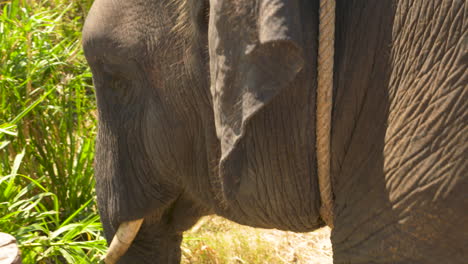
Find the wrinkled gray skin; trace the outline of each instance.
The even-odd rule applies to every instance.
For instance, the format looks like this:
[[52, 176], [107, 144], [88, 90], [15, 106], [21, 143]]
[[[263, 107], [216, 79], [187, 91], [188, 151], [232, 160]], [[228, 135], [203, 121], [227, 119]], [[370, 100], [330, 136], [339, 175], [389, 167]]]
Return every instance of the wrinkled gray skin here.
[[[295, 17], [302, 43], [291, 45], [287, 40], [257, 45], [257, 53], [244, 60], [238, 42], [255, 23], [246, 18], [260, 1], [227, 1], [224, 21], [210, 17], [217, 0], [207, 2], [191, 0], [96, 0], [86, 21], [83, 36], [85, 54], [93, 72], [99, 111], [99, 131], [97, 140], [96, 173], [98, 203], [106, 237], [110, 242], [120, 222], [144, 217], [144, 223], [135, 241], [120, 263], [179, 263], [181, 235], [203, 215], [215, 213], [242, 224], [259, 227], [298, 231], [311, 231], [324, 225], [318, 213], [320, 199], [317, 185], [315, 143], [315, 107], [318, 1], [289, 1], [299, 10]], [[337, 1], [335, 76], [332, 121], [332, 151], [331, 168], [335, 201], [332, 239], [335, 263], [465, 263], [468, 255], [468, 167], [467, 8], [466, 1], [429, 0], [359, 1]], [[226, 81], [220, 92], [209, 90], [220, 72], [212, 72], [216, 54], [221, 55], [244, 77]], [[230, 150], [223, 145], [230, 140], [232, 131], [241, 138]], [[220, 41], [212, 28], [219, 26]], [[229, 21], [239, 25], [229, 28]]]

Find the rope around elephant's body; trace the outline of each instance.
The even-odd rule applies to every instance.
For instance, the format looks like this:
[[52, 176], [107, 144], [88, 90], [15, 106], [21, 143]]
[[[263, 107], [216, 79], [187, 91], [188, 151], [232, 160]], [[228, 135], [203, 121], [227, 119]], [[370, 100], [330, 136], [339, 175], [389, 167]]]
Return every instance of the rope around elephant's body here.
[[335, 0], [321, 0], [319, 12], [319, 25], [318, 70], [317, 83], [318, 81], [316, 108], [316, 146], [319, 190], [321, 199], [320, 216], [328, 226], [333, 227], [333, 193], [331, 181], [330, 165], [331, 139], [331, 118], [332, 106], [333, 84], [334, 48], [335, 20]]

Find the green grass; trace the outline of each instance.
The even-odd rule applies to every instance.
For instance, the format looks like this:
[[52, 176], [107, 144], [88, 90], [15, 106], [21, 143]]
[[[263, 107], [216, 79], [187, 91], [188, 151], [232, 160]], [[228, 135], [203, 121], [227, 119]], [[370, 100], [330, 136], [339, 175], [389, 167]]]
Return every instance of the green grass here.
[[105, 242], [102, 236], [102, 228], [96, 211], [92, 165], [96, 122], [93, 114], [95, 103], [90, 72], [82, 54], [80, 38], [84, 12], [89, 8], [90, 1], [58, 1], [7, 1], [0, 4], [0, 120], [0, 231], [10, 233], [18, 239], [24, 263], [88, 263], [97, 262], [97, 257], [105, 251]]
[[[94, 140], [96, 132], [96, 107], [91, 74], [83, 56], [80, 41], [84, 17], [93, 0], [36, 0], [10, 1], [0, 0], [0, 232], [10, 233], [17, 238], [22, 253], [23, 263], [98, 263], [106, 248], [96, 207], [93, 176]], [[185, 234], [182, 250], [183, 254], [182, 263], [218, 264], [251, 263], [331, 263], [330, 249], [327, 231], [314, 234], [297, 234], [243, 227], [218, 218], [210, 217]]]

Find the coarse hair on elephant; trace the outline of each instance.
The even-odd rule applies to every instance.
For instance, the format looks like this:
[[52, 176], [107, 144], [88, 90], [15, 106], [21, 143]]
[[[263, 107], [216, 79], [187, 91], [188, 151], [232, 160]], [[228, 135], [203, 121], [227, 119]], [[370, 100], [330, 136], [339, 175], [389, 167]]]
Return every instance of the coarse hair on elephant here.
[[[319, 213], [321, 203], [317, 179], [315, 120], [319, 0], [95, 0], [86, 20], [83, 33], [84, 52], [92, 70], [98, 105], [99, 121], [95, 165], [96, 190], [99, 210], [109, 244], [121, 224], [143, 219], [138, 234], [118, 263], [179, 263], [182, 234], [204, 215], [217, 214], [244, 225], [302, 232], [314, 230], [325, 225]], [[336, 5], [334, 75], [331, 129], [331, 180], [334, 194], [332, 240], [335, 263], [466, 263], [468, 254], [468, 102], [467, 73], [468, 5], [464, 0], [337, 0]]]

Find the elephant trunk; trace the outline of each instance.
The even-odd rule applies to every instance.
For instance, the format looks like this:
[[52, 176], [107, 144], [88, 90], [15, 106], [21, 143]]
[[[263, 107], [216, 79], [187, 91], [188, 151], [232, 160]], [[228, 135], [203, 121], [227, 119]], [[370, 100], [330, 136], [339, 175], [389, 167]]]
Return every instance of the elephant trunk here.
[[113, 264], [117, 262], [127, 251], [131, 244], [135, 238], [143, 222], [143, 219], [139, 219], [135, 220], [121, 223], [110, 245], [107, 253], [104, 258], [104, 262], [107, 264]]

